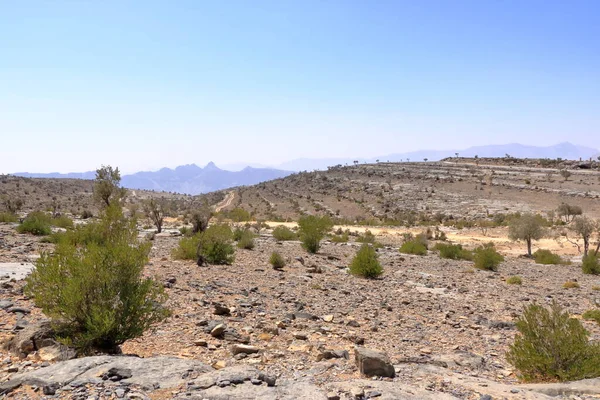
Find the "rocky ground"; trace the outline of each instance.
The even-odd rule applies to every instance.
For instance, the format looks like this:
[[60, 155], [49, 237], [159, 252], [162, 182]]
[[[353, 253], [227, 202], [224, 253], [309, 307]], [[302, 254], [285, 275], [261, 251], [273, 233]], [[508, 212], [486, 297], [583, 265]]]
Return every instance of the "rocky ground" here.
[[[57, 361], [62, 353], [54, 348], [45, 350], [35, 341], [21, 357], [5, 348], [0, 353], [0, 390], [9, 390], [7, 398], [56, 398], [101, 399], [107, 398], [276, 399], [401, 399], [453, 398], [464, 399], [541, 398], [562, 394], [566, 398], [593, 398], [600, 395], [599, 382], [593, 381], [569, 385], [520, 385], [511, 366], [506, 362], [505, 353], [515, 334], [514, 321], [525, 305], [535, 302], [546, 304], [555, 300], [576, 316], [600, 305], [599, 278], [582, 274], [579, 266], [541, 266], [528, 259], [509, 256], [496, 273], [472, 269], [472, 262], [445, 260], [433, 253], [423, 257], [399, 254], [394, 238], [385, 237], [388, 246], [378, 250], [385, 271], [381, 279], [367, 280], [348, 275], [346, 268], [359, 246], [355, 243], [336, 244], [325, 241], [318, 255], [308, 255], [296, 241], [276, 242], [267, 230], [262, 231], [254, 250], [238, 250], [233, 265], [200, 267], [190, 261], [173, 260], [170, 254], [179, 239], [168, 232], [156, 235], [147, 272], [164, 283], [173, 315], [140, 338], [122, 345], [124, 356]], [[0, 274], [0, 340], [5, 342], [30, 328], [45, 317], [22, 293], [23, 281], [17, 276]], [[13, 225], [0, 224], [0, 260], [25, 267], [43, 250], [51, 248], [32, 236], [15, 234]], [[279, 251], [288, 261], [283, 271], [275, 271], [267, 262], [272, 251]], [[361, 372], [375, 369], [391, 377], [367, 379]], [[583, 321], [595, 340], [600, 339], [600, 330], [593, 323]], [[507, 285], [506, 278], [513, 275], [522, 276], [523, 285]], [[563, 289], [564, 281], [578, 281], [580, 288]], [[26, 348], [27, 338], [17, 348]]]

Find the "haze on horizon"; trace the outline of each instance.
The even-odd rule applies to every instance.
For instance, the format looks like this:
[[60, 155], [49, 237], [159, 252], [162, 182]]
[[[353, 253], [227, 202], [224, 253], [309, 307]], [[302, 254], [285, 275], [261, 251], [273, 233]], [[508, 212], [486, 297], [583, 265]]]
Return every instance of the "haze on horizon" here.
[[564, 141], [596, 148], [600, 124], [600, 3], [591, 0], [561, 1], [336, 1], [242, 1], [216, 2], [190, 1], [84, 2], [58, 1], [5, 2], [0, 5], [0, 172], [64, 172], [92, 170], [102, 164], [116, 165], [125, 173], [195, 163], [202, 166], [212, 160], [218, 165], [246, 163], [273, 165], [296, 158], [370, 157], [427, 149], [458, 149], [472, 146], [515, 142], [532, 145], [552, 145]]

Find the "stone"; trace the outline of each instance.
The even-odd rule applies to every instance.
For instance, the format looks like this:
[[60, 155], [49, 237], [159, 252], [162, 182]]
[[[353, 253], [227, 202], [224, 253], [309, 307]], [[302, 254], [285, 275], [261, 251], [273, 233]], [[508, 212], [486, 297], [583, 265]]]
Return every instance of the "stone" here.
[[226, 327], [224, 324], [218, 324], [210, 331], [210, 335], [216, 338], [221, 337], [225, 331]]
[[294, 338], [300, 340], [308, 340], [308, 336], [306, 332], [294, 332], [293, 335]]
[[260, 350], [258, 347], [249, 345], [240, 344], [236, 344], [231, 347], [231, 351], [233, 355], [236, 355], [241, 353], [248, 354], [254, 354], [260, 352]]
[[334, 315], [326, 315], [322, 317], [323, 321], [328, 322], [332, 322], [334, 318]]
[[6, 343], [5, 348], [16, 356], [22, 357], [27, 355], [44, 347], [58, 345], [58, 344], [54, 339], [54, 332], [49, 321], [45, 320], [37, 323], [27, 325], [21, 330], [11, 339]]
[[54, 344], [56, 345], [48, 346], [44, 347], [38, 350], [38, 355], [41, 361], [62, 361], [69, 360], [74, 358], [78, 355], [75, 350], [61, 344]]
[[369, 377], [374, 376], [388, 377], [393, 378], [395, 375], [395, 370], [388, 357], [385, 353], [375, 350], [369, 349], [362, 347], [355, 347], [355, 359], [357, 367], [362, 374]]
[[225, 315], [225, 316], [230, 315], [231, 311], [230, 308], [223, 305], [219, 303], [215, 303], [214, 305], [214, 309], [213, 313], [216, 315], [222, 316]]

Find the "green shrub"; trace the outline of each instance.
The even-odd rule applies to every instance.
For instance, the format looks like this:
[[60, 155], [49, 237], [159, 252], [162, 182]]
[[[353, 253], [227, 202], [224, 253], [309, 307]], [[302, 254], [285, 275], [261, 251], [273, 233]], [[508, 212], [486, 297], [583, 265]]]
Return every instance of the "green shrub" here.
[[169, 312], [161, 305], [167, 300], [161, 285], [149, 278], [143, 278], [143, 269], [148, 260], [151, 244], [138, 242], [135, 222], [124, 218], [120, 209], [114, 206], [107, 206], [114, 212], [107, 212], [103, 217], [105, 225], [97, 227], [98, 232], [109, 226], [105, 243], [101, 245], [93, 243], [77, 247], [65, 240], [59, 241], [53, 253], [43, 253], [36, 263], [36, 267], [28, 278], [25, 293], [33, 298], [34, 302], [57, 326], [57, 330], [63, 342], [76, 347], [84, 352], [93, 349], [113, 350], [128, 339], [139, 337], [153, 324], [165, 318]]
[[474, 256], [473, 258], [476, 268], [483, 270], [496, 271], [499, 264], [504, 261], [504, 257], [497, 252], [492, 242], [488, 244], [478, 247], [474, 252]]
[[512, 276], [506, 279], [506, 281], [507, 284], [521, 285], [522, 284], [522, 280], [521, 277], [517, 276]]
[[590, 320], [594, 321], [598, 324], [600, 325], [600, 310], [596, 309], [585, 311], [582, 317], [585, 320]]
[[469, 251], [465, 249], [464, 250], [460, 244], [455, 245], [442, 243], [438, 243], [434, 246], [434, 250], [439, 251], [441, 258], [457, 260], [473, 260], [473, 254]]
[[330, 231], [333, 226], [333, 224], [329, 217], [303, 216], [298, 220], [300, 241], [302, 242], [302, 247], [310, 253], [316, 253], [320, 247], [320, 242], [326, 234]]
[[203, 232], [199, 235], [199, 253], [208, 263], [215, 264], [231, 264], [234, 260], [234, 256], [235, 250], [232, 244], [233, 233], [230, 227], [225, 224], [216, 224], [210, 226]]
[[427, 255], [427, 247], [421, 242], [415, 239], [404, 242], [399, 249], [400, 252], [405, 254], [422, 255]]
[[589, 274], [600, 275], [600, 265], [597, 254], [590, 252], [587, 256], [583, 257], [582, 262], [582, 272], [585, 274]]
[[249, 212], [242, 208], [237, 207], [229, 211], [221, 211], [219, 214], [226, 218], [230, 219], [235, 222], [241, 222], [250, 221], [252, 220], [252, 216]]
[[9, 212], [0, 212], [0, 223], [13, 223], [18, 221], [18, 219], [17, 215]]
[[244, 230], [239, 237], [237, 244], [238, 248], [250, 250], [254, 249], [255, 245], [254, 238], [255, 240], [255, 236], [251, 231], [247, 230]]
[[198, 253], [199, 237], [202, 233], [199, 233], [193, 236], [187, 236], [180, 239], [177, 246], [172, 251], [172, 257], [176, 259], [183, 260], [196, 260], [198, 257]]
[[48, 235], [52, 233], [51, 228], [51, 218], [46, 214], [40, 211], [35, 211], [30, 213], [17, 228], [18, 233], [30, 233], [34, 235], [41, 236]]
[[332, 235], [330, 240], [335, 243], [347, 243], [349, 239], [349, 233], [347, 230], [346, 232], [342, 232], [341, 234]]
[[244, 233], [248, 231], [248, 228], [244, 228], [236, 227], [233, 231], [233, 239], [234, 241], [238, 241], [243, 237]]
[[566, 264], [568, 262], [564, 260], [557, 254], [553, 253], [549, 250], [542, 249], [538, 249], [533, 255], [535, 262], [539, 264], [551, 265]]
[[378, 260], [378, 256], [373, 246], [365, 242], [361, 247], [352, 261], [349, 268], [351, 274], [367, 278], [375, 278], [383, 273], [383, 269]]
[[507, 361], [513, 365], [520, 373], [523, 380], [528, 381], [559, 381], [578, 380], [600, 376], [600, 345], [592, 344], [588, 341], [589, 334], [584, 328], [580, 321], [569, 316], [568, 312], [562, 310], [555, 301], [549, 309], [534, 303], [528, 306], [516, 323], [519, 333], [510, 347], [507, 356]]
[[66, 229], [72, 229], [74, 228], [74, 224], [72, 219], [66, 216], [58, 216], [60, 217], [56, 217], [51, 220], [52, 225], [58, 227]]
[[275, 239], [279, 241], [284, 241], [295, 240], [297, 239], [297, 235], [292, 230], [285, 226], [281, 225], [280, 225], [273, 229], [272, 235]]
[[285, 262], [284, 258], [277, 252], [273, 252], [270, 257], [269, 260], [270, 264], [276, 269], [280, 269], [284, 267], [286, 263]]
[[183, 236], [190, 236], [192, 233], [192, 229], [190, 227], [184, 226], [180, 228], [179, 231]]

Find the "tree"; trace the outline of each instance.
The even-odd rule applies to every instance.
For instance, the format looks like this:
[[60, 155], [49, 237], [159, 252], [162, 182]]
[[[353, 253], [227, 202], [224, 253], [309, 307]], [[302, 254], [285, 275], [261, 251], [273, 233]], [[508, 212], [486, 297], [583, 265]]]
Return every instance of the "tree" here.
[[140, 337], [153, 324], [166, 318], [170, 312], [162, 306], [167, 299], [162, 286], [152, 279], [142, 276], [151, 246], [149, 242], [140, 242], [137, 237], [138, 233], [135, 221], [124, 217], [120, 205], [114, 204], [105, 208], [100, 222], [87, 224], [67, 233], [58, 242], [52, 253], [43, 253], [36, 263], [36, 267], [28, 278], [25, 292], [33, 298], [34, 302], [58, 327], [57, 331], [64, 340], [85, 352], [94, 349], [114, 351], [116, 347], [129, 339]]
[[597, 228], [598, 230], [598, 226], [597, 222], [588, 217], [584, 216], [581, 216], [574, 219], [574, 223], [572, 229], [583, 239], [584, 245], [584, 258], [588, 255], [590, 240], [592, 235]]
[[328, 217], [306, 216], [302, 216], [298, 222], [300, 239], [302, 242], [302, 246], [310, 253], [316, 253], [320, 247], [320, 242], [328, 231], [329, 232], [333, 226], [332, 222]]
[[559, 216], [564, 218], [565, 223], [568, 223], [573, 220], [575, 216], [582, 215], [583, 211], [581, 207], [569, 204], [562, 202], [557, 209], [557, 213]]
[[509, 236], [511, 240], [524, 240], [527, 244], [528, 256], [532, 256], [531, 244], [533, 240], [540, 240], [544, 235], [544, 231], [540, 217], [532, 214], [525, 214], [520, 217], [512, 219], [509, 226]]
[[571, 172], [566, 169], [562, 169], [561, 171], [560, 169], [560, 174], [564, 179], [564, 181], [567, 181], [572, 174], [571, 173]]
[[162, 233], [162, 227], [164, 220], [165, 212], [167, 211], [167, 207], [164, 201], [151, 198], [144, 202], [144, 211], [147, 217], [150, 218], [156, 227], [158, 233]]
[[94, 198], [104, 207], [108, 207], [114, 203], [120, 202], [126, 196], [126, 189], [120, 187], [121, 176], [118, 168], [114, 169], [110, 166], [101, 166], [101, 168], [96, 170], [96, 174], [94, 186]]
[[207, 229], [210, 219], [212, 215], [211, 211], [208, 205], [205, 203], [199, 208], [192, 211], [189, 216], [190, 220], [192, 224], [192, 233], [195, 234], [199, 232], [203, 232]]

